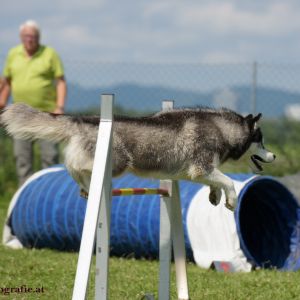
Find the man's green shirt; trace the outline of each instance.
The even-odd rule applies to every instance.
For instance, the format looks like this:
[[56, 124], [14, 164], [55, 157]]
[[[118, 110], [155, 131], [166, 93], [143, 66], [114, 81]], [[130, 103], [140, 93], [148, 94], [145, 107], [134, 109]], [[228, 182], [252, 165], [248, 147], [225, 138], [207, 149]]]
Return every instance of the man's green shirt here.
[[54, 49], [41, 45], [36, 53], [30, 58], [27, 57], [23, 45], [18, 45], [18, 46], [10, 50], [4, 67], [3, 76], [11, 80], [12, 96], [14, 102], [22, 102], [44, 111], [48, 111], [52, 112], [55, 108], [56, 102], [56, 94], [55, 79], [64, 75], [63, 67], [60, 59]]

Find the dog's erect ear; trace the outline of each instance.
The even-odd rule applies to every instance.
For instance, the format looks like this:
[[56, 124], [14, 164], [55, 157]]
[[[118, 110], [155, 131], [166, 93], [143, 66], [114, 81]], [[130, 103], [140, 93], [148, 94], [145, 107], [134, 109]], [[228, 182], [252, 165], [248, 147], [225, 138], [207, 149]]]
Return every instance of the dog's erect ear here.
[[250, 114], [246, 116], [245, 119], [245, 120], [249, 122], [250, 120], [251, 122], [253, 118], [253, 114]]
[[255, 122], [258, 122], [262, 116], [262, 115], [260, 112], [258, 115], [253, 118], [254, 123]]
[[249, 126], [255, 129], [257, 128], [257, 123], [260, 119], [262, 116], [262, 114], [260, 113], [254, 117], [252, 116], [254, 115], [250, 114], [249, 115], [245, 117], [245, 121], [248, 122]]
[[254, 127], [253, 125], [254, 129], [257, 129], [258, 128], [257, 123], [260, 119], [262, 116], [262, 115], [260, 112], [258, 115], [253, 118], [254, 123]]

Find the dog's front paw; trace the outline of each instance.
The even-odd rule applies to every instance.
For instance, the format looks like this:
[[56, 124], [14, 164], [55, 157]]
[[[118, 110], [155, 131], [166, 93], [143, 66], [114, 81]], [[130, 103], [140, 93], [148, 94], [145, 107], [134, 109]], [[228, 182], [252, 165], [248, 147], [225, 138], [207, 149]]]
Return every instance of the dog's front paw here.
[[229, 196], [227, 198], [226, 196], [226, 201], [225, 205], [229, 210], [234, 211], [236, 207], [238, 198], [235, 192], [231, 192]]
[[220, 202], [222, 194], [222, 193], [221, 189], [216, 188], [212, 188], [212, 186], [210, 189], [209, 200], [212, 205], [217, 206]]

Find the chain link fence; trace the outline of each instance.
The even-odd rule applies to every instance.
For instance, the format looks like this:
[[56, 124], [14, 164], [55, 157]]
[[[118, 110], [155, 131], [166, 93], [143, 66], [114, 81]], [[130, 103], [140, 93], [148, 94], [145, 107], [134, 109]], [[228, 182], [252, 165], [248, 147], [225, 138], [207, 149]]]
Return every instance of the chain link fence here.
[[[264, 119], [264, 130], [267, 142], [273, 146], [275, 152], [279, 152], [281, 163], [277, 173], [288, 171], [293, 172], [300, 170], [300, 119], [300, 64], [262, 63], [210, 64], [188, 64], [122, 63], [94, 61], [79, 61], [68, 59], [63, 59], [68, 87], [67, 111], [73, 113], [90, 113], [99, 114], [100, 98], [101, 93], [113, 93], [116, 97], [116, 113], [140, 115], [161, 110], [161, 101], [167, 99], [175, 100], [175, 107], [193, 107], [197, 106], [226, 107], [243, 114], [262, 112]], [[0, 55], [0, 66], [3, 70], [5, 55]]]
[[[111, 63], [95, 61], [80, 61], [64, 59], [65, 72], [68, 83], [68, 92], [67, 111], [92, 111], [99, 108], [100, 93], [115, 93], [117, 106], [125, 110], [140, 112], [156, 111], [161, 109], [161, 101], [165, 99], [173, 99], [177, 107], [205, 106], [216, 107], [227, 107], [242, 113], [262, 112], [266, 118], [276, 118], [285, 116], [300, 121], [300, 64], [272, 64], [256, 63], [230, 64], [171, 64]], [[5, 55], [1, 54], [0, 59], [0, 66], [3, 70]]]
[[154, 64], [79, 62], [66, 60], [64, 63], [69, 84], [68, 109], [73, 111], [92, 109], [99, 106], [99, 94], [104, 93], [115, 93], [117, 105], [127, 110], [142, 111], [155, 111], [160, 110], [162, 99], [174, 99], [176, 107], [197, 106], [226, 107], [243, 113], [256, 112], [262, 112], [266, 118], [275, 118], [284, 116], [300, 120], [300, 65], [275, 65], [251, 63], [246, 64]]

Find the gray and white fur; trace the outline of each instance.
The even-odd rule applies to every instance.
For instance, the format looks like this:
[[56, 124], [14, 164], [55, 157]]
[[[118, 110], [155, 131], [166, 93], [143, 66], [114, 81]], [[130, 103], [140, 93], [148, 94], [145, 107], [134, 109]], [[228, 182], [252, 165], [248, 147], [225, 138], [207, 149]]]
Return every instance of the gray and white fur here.
[[[113, 164], [113, 176], [119, 176], [125, 172], [130, 172], [139, 176], [163, 179], [181, 179], [199, 182], [209, 185], [211, 190], [209, 198], [212, 204], [217, 205], [220, 201], [222, 188], [226, 196], [226, 206], [233, 211], [236, 205], [237, 197], [232, 180], [221, 172], [217, 167], [229, 159], [237, 160], [249, 150], [252, 151], [251, 159], [254, 166], [257, 170], [262, 171], [261, 162], [271, 162], [275, 159], [275, 155], [264, 148], [261, 130], [256, 125], [262, 114], [244, 117], [230, 110], [224, 109], [217, 110], [202, 108], [194, 109], [181, 109], [158, 113], [150, 116], [136, 118], [119, 116], [114, 116], [112, 152]], [[48, 139], [53, 141], [66, 143], [65, 156], [65, 165], [72, 176], [86, 192], [88, 191], [92, 170], [100, 117], [84, 116], [56, 115], [39, 111], [24, 104], [14, 104], [5, 108], [1, 113], [0, 122], [13, 137], [27, 139]]]

